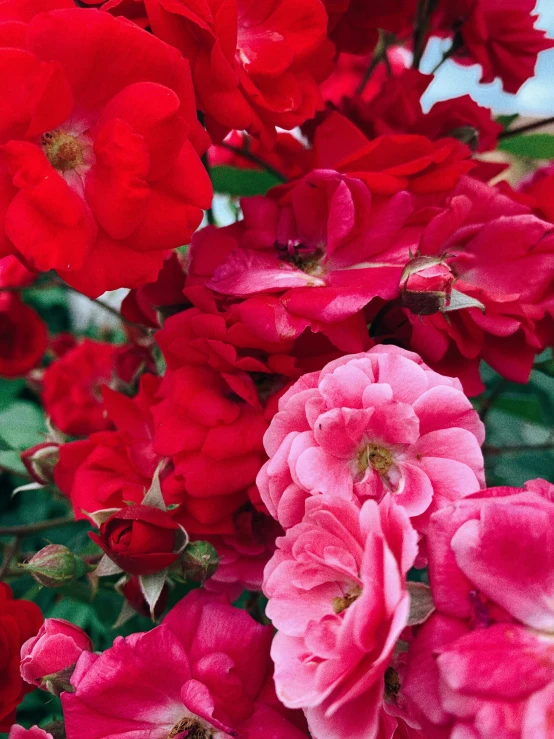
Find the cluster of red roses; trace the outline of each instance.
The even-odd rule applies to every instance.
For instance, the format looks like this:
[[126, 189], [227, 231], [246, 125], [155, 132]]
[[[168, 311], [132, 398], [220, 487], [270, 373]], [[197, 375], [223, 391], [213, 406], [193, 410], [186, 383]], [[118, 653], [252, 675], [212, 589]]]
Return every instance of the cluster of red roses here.
[[[56, 484], [70, 500], [76, 517], [99, 527], [91, 536], [104, 553], [96, 575], [123, 574], [117, 587], [134, 610], [159, 616], [165, 607], [168, 577], [194, 576], [202, 582], [154, 630], [118, 640], [104, 654], [94, 654], [88, 637], [69, 623], [48, 619], [36, 635], [41, 618], [33, 605], [7, 599], [0, 621], [10, 647], [6, 669], [13, 686], [0, 708], [7, 729], [25, 689], [13, 676], [20, 668], [24, 681], [62, 695], [67, 739], [226, 739], [230, 737], [349, 739], [551, 739], [554, 680], [552, 589], [554, 585], [554, 487], [537, 480], [522, 490], [485, 488], [482, 452], [484, 428], [467, 397], [483, 391], [479, 368], [482, 359], [507, 379], [526, 383], [536, 355], [554, 343], [554, 174], [546, 169], [518, 190], [488, 182], [503, 169], [474, 155], [494, 148], [502, 127], [466, 95], [423, 112], [419, 99], [432, 78], [417, 69], [429, 37], [450, 38], [450, 59], [481, 65], [483, 82], [499, 77], [511, 93], [533, 74], [538, 52], [553, 45], [535, 25], [529, 0], [108, 0], [96, 9], [76, 7], [68, 0], [2, 0], [0, 9], [0, 255], [0, 376], [19, 376], [36, 367], [48, 347], [52, 363], [33, 375], [54, 430], [48, 440], [22, 454], [29, 472], [39, 484]], [[63, 335], [49, 341], [44, 323], [21, 299], [19, 289], [50, 270], [54, 281], [96, 298], [108, 289], [130, 288], [121, 308], [129, 341], [121, 346]], [[198, 228], [212, 200], [209, 166], [259, 167], [261, 161], [282, 176], [282, 185], [240, 202], [242, 218], [229, 226]], [[76, 558], [52, 544], [26, 565], [44, 585], [74, 571]], [[277, 635], [228, 603], [244, 590], [264, 591]], [[48, 731], [13, 726], [10, 739], [53, 739]], [[412, 579], [413, 568], [428, 567], [430, 587]], [[515, 568], [516, 553], [524, 545], [527, 560]]]

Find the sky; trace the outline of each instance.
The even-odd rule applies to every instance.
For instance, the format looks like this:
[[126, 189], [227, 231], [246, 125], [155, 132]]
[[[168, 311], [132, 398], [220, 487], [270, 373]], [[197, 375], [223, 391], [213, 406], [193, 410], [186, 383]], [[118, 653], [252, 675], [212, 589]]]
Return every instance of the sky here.
[[[539, 57], [535, 77], [527, 81], [516, 95], [503, 92], [499, 79], [490, 84], [479, 84], [480, 68], [476, 65], [469, 67], [460, 66], [451, 61], [446, 62], [437, 73], [436, 78], [423, 96], [422, 103], [426, 111], [436, 102], [465, 94], [469, 94], [480, 104], [493, 109], [496, 114], [508, 114], [517, 112], [523, 115], [537, 117], [554, 115], [554, 48], [541, 53]], [[547, 31], [549, 36], [554, 38], [554, 0], [538, 0], [536, 11], [539, 15], [537, 26]], [[441, 47], [441, 41], [435, 38], [429, 46], [421, 67], [422, 72], [430, 72], [441, 57], [442, 53], [448, 46], [448, 42]]]

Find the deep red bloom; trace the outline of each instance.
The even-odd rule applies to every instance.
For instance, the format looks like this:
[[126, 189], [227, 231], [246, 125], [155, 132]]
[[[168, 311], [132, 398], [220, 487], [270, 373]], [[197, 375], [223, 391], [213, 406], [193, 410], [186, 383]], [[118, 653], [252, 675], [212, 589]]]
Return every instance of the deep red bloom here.
[[160, 460], [152, 448], [153, 424], [151, 410], [160, 381], [152, 375], [142, 375], [138, 394], [132, 399], [105, 388], [103, 392], [108, 415], [117, 430], [94, 433], [86, 440], [63, 444], [60, 448], [60, 458], [54, 473], [56, 484], [71, 500], [76, 518], [81, 519], [86, 518], [84, 511], [91, 512], [107, 508], [121, 508], [126, 500], [141, 504], [145, 492], [150, 486], [154, 472]]
[[48, 341], [46, 325], [34, 310], [23, 303], [19, 295], [7, 292], [0, 294], [0, 376], [13, 377], [24, 375], [38, 363], [46, 349]]
[[[184, 270], [177, 252], [173, 252], [165, 262], [155, 282], [148, 283], [130, 291], [122, 302], [121, 313], [127, 320], [153, 328], [160, 328], [159, 313], [166, 315], [171, 313], [187, 304], [182, 294], [185, 281]], [[134, 329], [127, 327], [127, 331], [132, 335], [136, 335]], [[143, 340], [145, 335], [141, 332], [137, 339]]]
[[92, 531], [89, 535], [111, 560], [125, 571], [134, 575], [147, 575], [161, 571], [177, 560], [182, 537], [182, 530], [166, 511], [147, 505], [130, 505], [113, 514], [101, 524], [98, 535]]
[[421, 97], [433, 79], [433, 75], [426, 75], [414, 69], [405, 69], [399, 73], [386, 77], [379, 94], [369, 100], [358, 95], [346, 97], [341, 101], [340, 110], [351, 120], [370, 138], [387, 134], [418, 134], [434, 140], [450, 136], [470, 145], [473, 150], [486, 151], [495, 148], [502, 126], [494, 121], [490, 110], [479, 105], [468, 95], [436, 103], [428, 113], [424, 113], [421, 104]]
[[43, 621], [43, 617], [39, 608], [36, 604], [25, 600], [14, 600], [10, 587], [6, 584], [0, 582], [0, 731], [8, 731], [15, 720], [15, 709], [26, 693], [32, 690], [31, 686], [23, 682], [20, 673], [20, 648], [27, 640], [36, 635]]
[[516, 93], [523, 83], [534, 75], [538, 52], [553, 47], [554, 41], [546, 38], [544, 30], [535, 29], [536, 15], [532, 13], [536, 5], [535, 0], [444, 0], [440, 22], [440, 28], [449, 32], [456, 30], [460, 35], [463, 43], [454, 58], [462, 64], [480, 64], [482, 68], [481, 82], [492, 82], [496, 77], [500, 77], [506, 92]]
[[66, 353], [46, 369], [42, 378], [42, 399], [46, 413], [52, 420], [55, 426], [65, 433], [75, 436], [84, 436], [94, 432], [108, 429], [112, 425], [106, 415], [101, 391], [102, 387], [110, 384], [113, 376], [113, 364], [116, 345], [85, 339], [81, 343]]
[[317, 81], [325, 76], [331, 56], [325, 44], [327, 17], [323, 4], [318, 0], [246, 0], [227, 2], [208, 0], [200, 4], [187, 0], [177, 3], [166, 0], [145, 0], [151, 28], [156, 35], [177, 47], [190, 62], [199, 106], [206, 113], [208, 125], [225, 135], [229, 129], [246, 130], [268, 142], [274, 138], [274, 126], [291, 129], [312, 117], [321, 104]]
[[315, 168], [332, 168], [362, 180], [375, 195], [390, 195], [403, 190], [422, 195], [446, 193], [455, 186], [461, 175], [471, 170], [475, 164], [468, 159], [471, 153], [468, 147], [460, 142], [449, 138], [432, 141], [421, 135], [399, 135], [381, 136], [371, 142], [349, 119], [335, 112], [330, 115], [316, 130], [314, 137]]
[[206, 365], [200, 366], [184, 365], [178, 369], [166, 371], [159, 392], [160, 402], [152, 408], [155, 424], [154, 448], [160, 456], [171, 457], [174, 469], [162, 487], [167, 502], [180, 502], [180, 507], [173, 515], [191, 534], [217, 533], [230, 533], [234, 532], [233, 513], [248, 500], [249, 491], [255, 489], [255, 478], [265, 458], [262, 439], [267, 426], [259, 401], [254, 405], [247, 403], [234, 393], [232, 386], [217, 372]]
[[137, 286], [155, 278], [168, 251], [189, 241], [211, 199], [211, 185], [198, 155], [209, 143], [196, 118], [195, 101], [188, 65], [175, 50], [129, 22], [82, 9], [60, 10], [36, 15], [28, 24], [12, 21], [14, 11], [4, 4], [0, 12], [0, 32], [11, 35], [11, 46], [0, 49], [2, 97], [10, 100], [10, 111], [0, 126], [0, 209], [3, 219], [1, 246], [3, 254], [13, 250], [34, 268], [43, 271], [54, 269], [74, 287], [94, 298], [108, 289]]
[[533, 208], [534, 212], [540, 217], [554, 223], [554, 169], [551, 164], [536, 171], [531, 178], [519, 184], [518, 192], [511, 192], [510, 195], [518, 199], [523, 197], [526, 204]]

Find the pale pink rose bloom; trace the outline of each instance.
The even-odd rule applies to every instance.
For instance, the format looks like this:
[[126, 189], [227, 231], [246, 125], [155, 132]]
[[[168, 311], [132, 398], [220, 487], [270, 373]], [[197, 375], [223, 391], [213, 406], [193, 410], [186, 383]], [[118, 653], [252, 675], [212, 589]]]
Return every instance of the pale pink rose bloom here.
[[28, 683], [46, 689], [42, 684], [43, 678], [72, 668], [83, 651], [89, 651], [93, 648], [91, 640], [81, 628], [63, 619], [50, 618], [45, 620], [37, 635], [25, 642], [21, 649], [21, 676]]
[[424, 531], [431, 512], [484, 486], [483, 459], [480, 446], [484, 440], [484, 427], [456, 379], [440, 375], [427, 367], [417, 355], [394, 346], [376, 346], [368, 352], [344, 357], [329, 363], [322, 371], [305, 375], [279, 400], [279, 409], [264, 437], [264, 445], [270, 458], [258, 475], [257, 482], [262, 498], [271, 514], [287, 529], [302, 519], [305, 499], [315, 494], [330, 494], [349, 500], [380, 500], [390, 491], [396, 502], [405, 508], [419, 530]]
[[52, 735], [39, 727], [35, 725], [29, 729], [26, 729], [19, 725], [14, 725], [10, 730], [8, 739], [53, 739]]
[[440, 511], [432, 517], [428, 536], [430, 581], [437, 611], [422, 628], [411, 648], [407, 675], [401, 690], [421, 722], [431, 730], [442, 728], [448, 737], [461, 739], [552, 739], [554, 732], [553, 714], [554, 674], [554, 486], [540, 480], [527, 483], [524, 489], [492, 487]]
[[269, 599], [267, 612], [278, 632], [272, 645], [277, 695], [287, 707], [304, 709], [312, 736], [317, 739], [374, 739], [393, 735], [382, 728], [381, 715], [385, 706], [385, 674], [398, 639], [408, 620], [410, 599], [406, 586], [406, 575], [417, 555], [417, 536], [404, 509], [395, 505], [389, 494], [379, 503], [366, 500], [361, 509], [357, 500], [327, 495], [309, 497], [304, 519], [277, 541], [278, 549], [264, 572], [264, 591]]
[[246, 739], [306, 739], [306, 731], [298, 727], [298, 717], [278, 703], [272, 684], [272, 667], [269, 657], [272, 628], [257, 623], [244, 611], [230, 606], [225, 596], [212, 594], [197, 588], [179, 602], [165, 618], [161, 625], [148, 632], [116, 638], [112, 647], [101, 654], [83, 653], [71, 679], [76, 692], [62, 694], [67, 739], [165, 739], [169, 738], [228, 739], [239, 736]]

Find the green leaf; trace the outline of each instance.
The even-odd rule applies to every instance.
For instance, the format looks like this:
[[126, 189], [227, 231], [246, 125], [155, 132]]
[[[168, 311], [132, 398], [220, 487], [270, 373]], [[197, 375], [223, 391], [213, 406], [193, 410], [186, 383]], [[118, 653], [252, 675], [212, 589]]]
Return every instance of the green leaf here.
[[251, 196], [260, 194], [263, 195], [272, 187], [280, 183], [279, 179], [269, 172], [250, 169], [242, 169], [226, 166], [218, 166], [211, 169], [210, 174], [215, 192], [225, 193], [235, 196]]
[[554, 359], [550, 359], [535, 364], [533, 369], [538, 371], [550, 377], [554, 377]]
[[25, 380], [21, 378], [13, 379], [6, 379], [2, 378], [0, 381], [0, 410], [2, 410], [10, 405], [13, 400], [21, 391], [25, 386]]
[[531, 134], [529, 135], [523, 135], [506, 138], [500, 141], [498, 147], [499, 150], [518, 156], [536, 159], [554, 159], [554, 135], [548, 134]]
[[0, 437], [8, 444], [10, 449], [24, 449], [41, 442], [46, 430], [42, 411], [34, 404], [22, 401], [16, 401], [0, 414]]
[[513, 122], [519, 118], [519, 114], [515, 113], [516, 114], [504, 115], [500, 115], [495, 118], [496, 122], [501, 125], [504, 129], [508, 129]]

